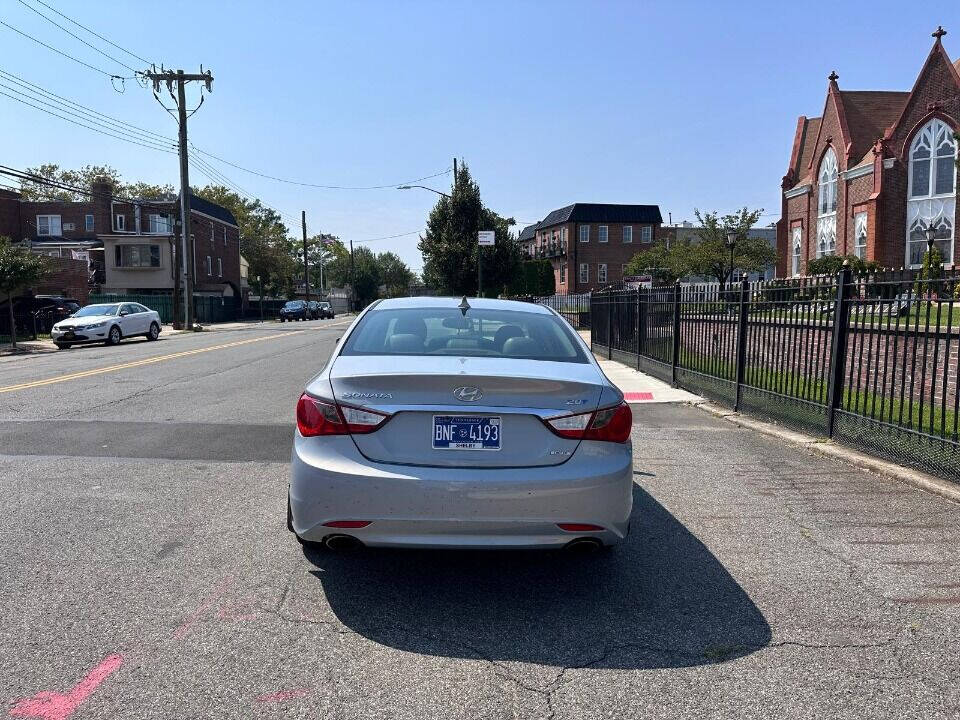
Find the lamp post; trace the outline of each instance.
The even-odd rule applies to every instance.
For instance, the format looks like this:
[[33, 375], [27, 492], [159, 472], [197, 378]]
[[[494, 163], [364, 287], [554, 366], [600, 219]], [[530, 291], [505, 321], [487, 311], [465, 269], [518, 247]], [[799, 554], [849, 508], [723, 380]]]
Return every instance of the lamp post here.
[[737, 237], [736, 233], [732, 231], [728, 231], [726, 235], [726, 245], [730, 253], [730, 271], [729, 275], [731, 286], [733, 282], [734, 264], [734, 254]]

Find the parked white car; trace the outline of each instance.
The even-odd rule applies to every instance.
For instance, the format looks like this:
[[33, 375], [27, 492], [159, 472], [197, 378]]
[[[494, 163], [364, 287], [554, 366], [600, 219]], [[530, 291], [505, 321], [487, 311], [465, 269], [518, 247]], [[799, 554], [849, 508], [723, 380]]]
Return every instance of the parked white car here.
[[97, 304], [85, 306], [69, 317], [55, 324], [51, 330], [51, 338], [59, 349], [66, 349], [72, 345], [102, 342], [108, 345], [116, 345], [124, 338], [135, 336], [143, 336], [152, 341], [159, 337], [161, 326], [159, 313], [138, 303]]

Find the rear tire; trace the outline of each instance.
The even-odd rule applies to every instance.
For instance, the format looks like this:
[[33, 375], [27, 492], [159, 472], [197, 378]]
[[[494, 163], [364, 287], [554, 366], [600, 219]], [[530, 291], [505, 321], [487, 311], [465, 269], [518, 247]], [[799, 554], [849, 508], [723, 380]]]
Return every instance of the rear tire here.
[[118, 326], [115, 325], [111, 327], [106, 341], [106, 345], [110, 346], [117, 345], [120, 341], [122, 339], [122, 335]]
[[148, 341], [154, 341], [158, 339], [160, 332], [160, 327], [156, 322], [152, 323], [148, 332], [146, 336]]
[[68, 343], [55, 342], [56, 347], [60, 350], [64, 350], [68, 349], [72, 346]]

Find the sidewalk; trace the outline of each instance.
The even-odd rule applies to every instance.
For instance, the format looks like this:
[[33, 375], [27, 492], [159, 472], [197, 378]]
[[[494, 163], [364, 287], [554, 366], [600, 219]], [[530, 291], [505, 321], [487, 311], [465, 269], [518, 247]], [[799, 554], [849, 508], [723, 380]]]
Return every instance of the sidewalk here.
[[[667, 403], [689, 403], [694, 404], [703, 402], [703, 398], [681, 389], [677, 388], [616, 361], [612, 361], [595, 355], [603, 372], [610, 381], [620, 389], [629, 404]], [[590, 342], [590, 331], [580, 330], [579, 334], [589, 346]]]

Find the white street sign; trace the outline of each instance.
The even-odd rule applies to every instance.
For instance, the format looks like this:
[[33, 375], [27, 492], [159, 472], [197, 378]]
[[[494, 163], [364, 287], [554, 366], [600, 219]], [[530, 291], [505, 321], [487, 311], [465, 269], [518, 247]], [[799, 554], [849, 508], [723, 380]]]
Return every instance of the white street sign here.
[[478, 231], [478, 244], [481, 246], [491, 246], [495, 245], [495, 231]]

